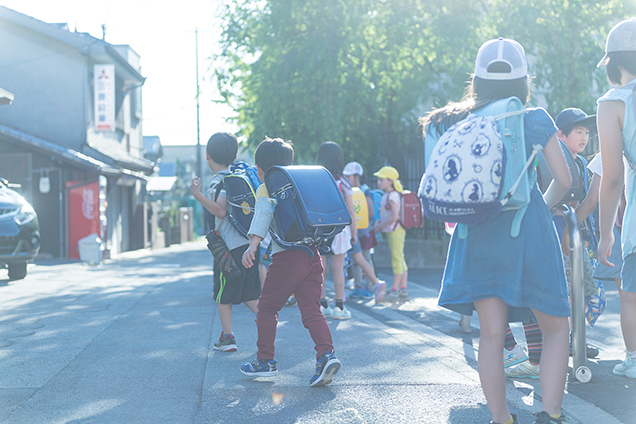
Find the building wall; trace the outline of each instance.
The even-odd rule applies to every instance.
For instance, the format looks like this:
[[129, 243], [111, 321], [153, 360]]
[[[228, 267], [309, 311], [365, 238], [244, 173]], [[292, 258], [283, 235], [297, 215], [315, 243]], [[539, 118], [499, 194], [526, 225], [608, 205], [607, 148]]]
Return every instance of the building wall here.
[[0, 80], [3, 88], [13, 93], [16, 98], [11, 106], [3, 108], [0, 114], [0, 123], [7, 126], [69, 148], [79, 149], [85, 137], [84, 114], [85, 107], [83, 89], [84, 80], [83, 65], [83, 58], [78, 49], [0, 19]]

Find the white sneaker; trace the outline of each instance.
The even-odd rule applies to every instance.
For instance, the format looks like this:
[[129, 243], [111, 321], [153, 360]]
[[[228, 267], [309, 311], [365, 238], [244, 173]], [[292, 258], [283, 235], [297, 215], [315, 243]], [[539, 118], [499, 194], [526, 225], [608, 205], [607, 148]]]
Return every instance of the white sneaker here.
[[623, 363], [616, 365], [613, 370], [614, 375], [618, 375], [625, 376], [629, 378], [636, 378], [636, 359], [632, 358], [628, 353]]
[[532, 364], [528, 359], [516, 365], [505, 368], [505, 373], [506, 377], [519, 378], [524, 378], [539, 379], [539, 366]]
[[334, 308], [333, 309], [333, 319], [342, 320], [350, 319], [351, 317], [351, 313], [346, 308], [346, 307], [341, 310], [340, 308], [336, 307]]
[[321, 305], [320, 309], [322, 313], [325, 317], [332, 317], [334, 313], [334, 310], [330, 307], [325, 308]]
[[504, 368], [508, 368], [508, 367], [516, 365], [524, 361], [528, 360], [528, 357], [521, 345], [517, 344], [513, 349], [509, 351], [504, 348]]

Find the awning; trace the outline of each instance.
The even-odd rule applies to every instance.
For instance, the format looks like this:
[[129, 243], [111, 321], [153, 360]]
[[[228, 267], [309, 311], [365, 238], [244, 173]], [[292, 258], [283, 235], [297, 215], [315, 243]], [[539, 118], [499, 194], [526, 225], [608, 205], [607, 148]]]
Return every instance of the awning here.
[[169, 177], [148, 177], [146, 188], [147, 192], [166, 192], [172, 190], [176, 182], [177, 178], [173, 176]]

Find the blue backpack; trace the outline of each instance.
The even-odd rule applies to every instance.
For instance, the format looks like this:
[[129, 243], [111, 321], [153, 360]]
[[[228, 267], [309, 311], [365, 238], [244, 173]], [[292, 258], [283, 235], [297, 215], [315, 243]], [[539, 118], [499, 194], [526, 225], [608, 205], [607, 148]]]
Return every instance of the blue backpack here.
[[[530, 158], [526, 157], [524, 126], [524, 115], [526, 111], [518, 98], [510, 97], [492, 103], [452, 126], [434, 143], [430, 143], [431, 133], [427, 134], [425, 148], [425, 172], [420, 183], [419, 193], [427, 217], [439, 221], [470, 225], [482, 224], [506, 210], [517, 210], [511, 230], [512, 237], [518, 235], [522, 219], [530, 199], [530, 191], [535, 182], [530, 180], [528, 170], [533, 164], [536, 155], [543, 147], [539, 144], [534, 146]], [[460, 236], [465, 236], [467, 230], [460, 225]]]
[[314, 254], [306, 246], [315, 246], [324, 249], [336, 235], [352, 222], [350, 213], [342, 194], [330, 172], [322, 166], [273, 166], [265, 173], [265, 181], [270, 197], [276, 199], [277, 203], [274, 210], [274, 217], [270, 233], [274, 241], [282, 247], [287, 248], [299, 248]]
[[373, 221], [374, 222], [380, 219], [380, 213], [381, 203], [384, 192], [379, 189], [372, 189], [374, 190], [369, 190], [365, 194], [369, 195], [372, 199], [374, 212]]

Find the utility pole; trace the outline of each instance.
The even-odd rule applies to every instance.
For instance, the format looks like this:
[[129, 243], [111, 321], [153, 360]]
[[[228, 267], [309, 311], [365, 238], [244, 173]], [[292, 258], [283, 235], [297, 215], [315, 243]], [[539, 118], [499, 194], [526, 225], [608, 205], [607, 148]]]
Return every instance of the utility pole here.
[[197, 166], [196, 173], [199, 177], [203, 178], [202, 164], [201, 152], [200, 137], [200, 113], [199, 98], [200, 94], [199, 79], [199, 72], [198, 49], [198, 27], [195, 31], [195, 44], [196, 66], [196, 104], [197, 126], [197, 137], [196, 154]]

